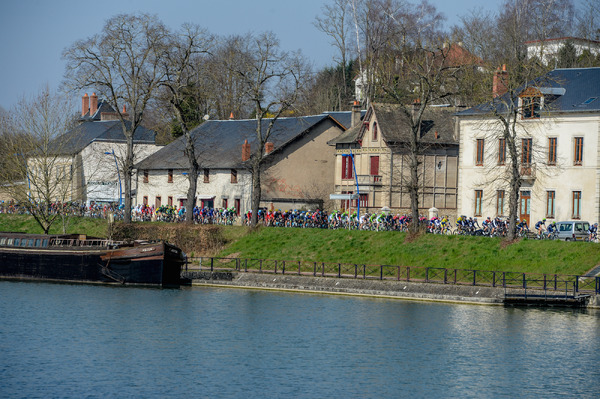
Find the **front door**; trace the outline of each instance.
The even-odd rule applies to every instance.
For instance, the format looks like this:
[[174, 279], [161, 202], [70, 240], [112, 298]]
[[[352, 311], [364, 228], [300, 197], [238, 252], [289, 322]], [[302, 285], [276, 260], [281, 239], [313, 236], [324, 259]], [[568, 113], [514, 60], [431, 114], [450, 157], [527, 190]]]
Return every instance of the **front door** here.
[[520, 209], [519, 213], [520, 215], [519, 219], [526, 221], [528, 227], [530, 227], [530, 213], [531, 195], [530, 191], [520, 191]]

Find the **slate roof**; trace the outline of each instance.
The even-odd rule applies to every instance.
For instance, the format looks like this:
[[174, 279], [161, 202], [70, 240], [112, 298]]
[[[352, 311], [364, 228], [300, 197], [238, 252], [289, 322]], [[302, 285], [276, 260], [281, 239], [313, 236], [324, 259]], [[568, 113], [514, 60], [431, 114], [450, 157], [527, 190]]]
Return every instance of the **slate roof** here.
[[[208, 120], [192, 130], [191, 134], [194, 138], [196, 157], [203, 168], [240, 168], [243, 164], [241, 157], [243, 143], [247, 140], [251, 147], [251, 153], [256, 149], [256, 120]], [[330, 115], [323, 114], [315, 116], [280, 118], [276, 120], [269, 141], [274, 144], [274, 150], [271, 154], [276, 153], [287, 145], [311, 131], [316, 125], [326, 120], [330, 120], [342, 128]], [[139, 169], [188, 169], [188, 161], [184, 154], [185, 144], [185, 137], [182, 136], [142, 161], [135, 166]], [[270, 119], [262, 119], [262, 129], [266, 132]]]
[[[328, 111], [323, 113], [331, 116], [342, 125], [343, 125], [345, 129], [349, 129], [351, 127], [352, 111]], [[361, 119], [366, 114], [366, 110], [362, 110], [361, 113]]]
[[[544, 104], [544, 111], [549, 112], [600, 112], [600, 68], [570, 68], [568, 69], [556, 69], [543, 76], [532, 81], [527, 85], [538, 88], [542, 93], [549, 94]], [[486, 114], [496, 107], [501, 113], [507, 109], [504, 105], [509, 97], [508, 92], [498, 100], [482, 104], [464, 111], [457, 113], [457, 116], [469, 116]], [[515, 91], [519, 93], [525, 89], [525, 85]]]
[[[447, 108], [443, 107], [430, 107], [425, 110], [422, 121], [421, 132], [421, 142], [433, 144], [458, 144], [458, 142], [454, 137], [454, 112]], [[389, 144], [396, 144], [408, 142], [411, 131], [402, 110], [402, 106], [397, 104], [389, 104], [373, 103], [371, 106], [379, 126], [379, 131], [385, 141]], [[336, 138], [329, 142], [330, 145], [341, 144], [348, 144], [357, 142], [364, 133], [362, 124], [349, 129]], [[436, 130], [438, 134], [438, 139], [434, 138]]]
[[[87, 121], [81, 123], [71, 130], [63, 135], [55, 139], [51, 144], [51, 148], [55, 148], [58, 154], [75, 154], [79, 152], [94, 141], [119, 142], [125, 142], [126, 139], [122, 131], [121, 121]], [[134, 144], [155, 144], [155, 132], [140, 126], [136, 130], [134, 137]], [[126, 122], [129, 126], [131, 122]]]

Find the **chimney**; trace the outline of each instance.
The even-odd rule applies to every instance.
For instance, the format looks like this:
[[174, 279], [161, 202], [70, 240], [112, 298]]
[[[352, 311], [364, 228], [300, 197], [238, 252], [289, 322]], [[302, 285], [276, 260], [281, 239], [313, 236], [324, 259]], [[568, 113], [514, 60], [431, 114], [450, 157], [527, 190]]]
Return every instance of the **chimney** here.
[[493, 79], [493, 88], [492, 93], [494, 99], [505, 94], [508, 90], [508, 73], [506, 68], [506, 64], [503, 63], [502, 70], [498, 69], [495, 73]]
[[82, 117], [86, 115], [88, 113], [89, 109], [89, 97], [87, 93], [85, 93], [85, 94], [82, 98]]
[[274, 144], [271, 142], [266, 142], [265, 145], [265, 155], [271, 153], [274, 149]]
[[359, 102], [355, 100], [352, 107], [351, 120], [351, 127], [353, 127], [360, 123], [361, 115], [360, 103]]
[[249, 160], [250, 156], [250, 145], [246, 139], [244, 144], [242, 146], [242, 162], [245, 162]]
[[90, 116], [93, 116], [96, 112], [98, 108], [98, 98], [95, 92], [90, 97], [90, 107], [89, 112], [90, 110]]

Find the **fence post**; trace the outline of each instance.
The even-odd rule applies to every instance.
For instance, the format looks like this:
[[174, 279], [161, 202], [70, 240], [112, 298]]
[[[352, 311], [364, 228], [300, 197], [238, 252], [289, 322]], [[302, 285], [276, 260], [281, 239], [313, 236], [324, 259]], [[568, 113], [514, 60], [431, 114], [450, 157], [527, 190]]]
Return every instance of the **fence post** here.
[[259, 262], [259, 272], [262, 273], [262, 259], [260, 259]]
[[555, 274], [554, 277], [554, 290], [557, 290], [557, 274]]
[[239, 258], [236, 258], [235, 263], [235, 267], [236, 271], [241, 271], [240, 260]]
[[525, 273], [522, 273], [522, 277], [523, 287], [525, 290], [527, 287], [526, 277]]
[[367, 265], [363, 264], [363, 279], [366, 279], [366, 266]]
[[411, 281], [410, 280], [410, 266], [407, 266], [407, 282]]
[[341, 278], [341, 263], [338, 263], [338, 278]]
[[322, 277], [326, 276], [325, 275], [325, 265], [323, 261], [322, 263]]
[[506, 288], [506, 272], [503, 272], [503, 287]]
[[547, 277], [545, 273], [544, 275], [544, 290], [548, 289], [547, 288]]
[[456, 286], [457, 282], [457, 269], [454, 269], [454, 283]]
[[496, 281], [495, 276], [496, 278], [496, 273], [494, 270], [492, 273], [493, 276], [492, 281], [492, 287], [495, 287], [496, 285]]
[[383, 280], [383, 265], [380, 265], [380, 280]]
[[579, 284], [579, 276], [575, 276], [575, 280], [574, 287], [575, 288], [574, 292], [578, 293], [579, 291], [578, 282]]
[[596, 287], [595, 292], [596, 294], [600, 294], [600, 277], [596, 277]]
[[476, 275], [477, 271], [475, 270], [473, 270], [473, 286], [477, 285], [476, 284]]
[[354, 264], [355, 270], [354, 278], [356, 279], [357, 277], [358, 272], [358, 268], [357, 264]]
[[278, 261], [276, 259], [275, 261], [275, 274], [277, 274], [277, 265]]
[[316, 268], [317, 262], [314, 262], [313, 269], [313, 276], [316, 277]]
[[282, 274], [285, 274], [285, 261], [282, 261]]
[[215, 271], [214, 270], [214, 258], [211, 257], [211, 272]]
[[298, 261], [298, 275], [301, 275], [301, 261]]
[[429, 267], [427, 267], [426, 270], [426, 277], [425, 282], [429, 282]]
[[245, 267], [245, 272], [249, 271], [248, 270], [248, 262], [247, 257], [244, 261]]

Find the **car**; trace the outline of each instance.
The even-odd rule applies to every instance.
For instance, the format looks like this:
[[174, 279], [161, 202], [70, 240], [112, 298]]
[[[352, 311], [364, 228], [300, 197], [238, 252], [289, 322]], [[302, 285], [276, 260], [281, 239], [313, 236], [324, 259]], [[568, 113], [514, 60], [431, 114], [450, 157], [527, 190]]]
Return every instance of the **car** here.
[[590, 226], [590, 222], [577, 220], [575, 221], [561, 221], [556, 223], [557, 230], [558, 234], [558, 239], [566, 241], [584, 241], [588, 236], [588, 230]]

